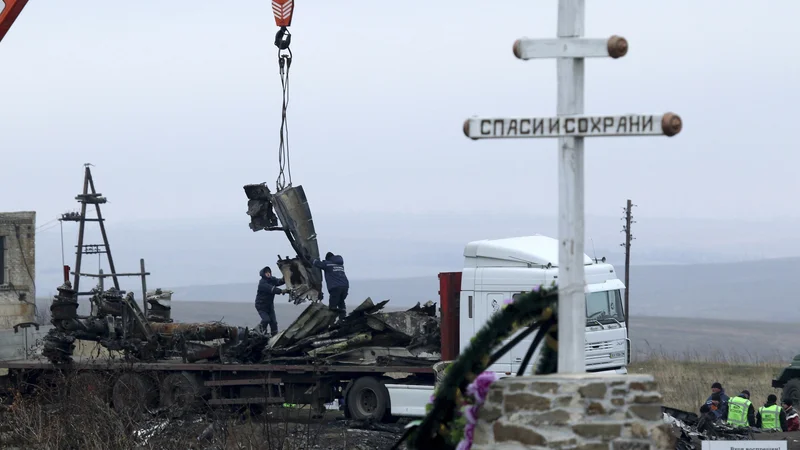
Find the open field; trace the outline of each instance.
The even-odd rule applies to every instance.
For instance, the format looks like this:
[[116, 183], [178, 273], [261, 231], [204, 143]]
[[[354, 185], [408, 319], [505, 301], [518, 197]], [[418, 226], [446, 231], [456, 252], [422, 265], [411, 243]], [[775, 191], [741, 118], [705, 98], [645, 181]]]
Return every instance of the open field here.
[[780, 399], [781, 391], [771, 387], [771, 380], [783, 366], [782, 364], [769, 363], [759, 364], [745, 364], [733, 362], [700, 360], [690, 361], [678, 361], [674, 359], [665, 359], [657, 354], [648, 360], [634, 363], [629, 367], [629, 372], [633, 374], [638, 373], [653, 374], [658, 384], [658, 388], [664, 398], [664, 405], [696, 413], [711, 393], [710, 387], [713, 382], [720, 382], [731, 397], [745, 389], [751, 391], [751, 399], [756, 406], [762, 406], [769, 394], [776, 394]]

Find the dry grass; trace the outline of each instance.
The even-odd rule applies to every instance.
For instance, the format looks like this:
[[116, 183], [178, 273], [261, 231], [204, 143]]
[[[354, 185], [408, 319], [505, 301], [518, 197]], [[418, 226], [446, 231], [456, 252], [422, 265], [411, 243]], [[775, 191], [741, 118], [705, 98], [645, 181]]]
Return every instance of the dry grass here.
[[654, 354], [643, 361], [633, 362], [629, 367], [629, 373], [634, 374], [640, 373], [653, 375], [658, 384], [658, 388], [664, 399], [664, 405], [688, 411], [697, 412], [710, 394], [712, 382], [721, 382], [727, 394], [733, 396], [745, 389], [750, 391], [752, 401], [759, 406], [763, 404], [769, 394], [776, 394], [780, 399], [781, 391], [771, 387], [771, 381], [787, 363], [762, 362], [753, 362], [748, 355], [741, 356], [733, 355], [700, 358], [696, 355], [674, 355]]
[[[11, 384], [0, 390], [3, 402], [0, 406], [0, 448], [17, 448], [51, 450], [81, 449], [90, 450], [112, 449], [129, 450], [239, 450], [243, 449], [266, 450], [309, 450], [322, 448], [336, 450], [372, 450], [390, 447], [403, 429], [398, 427], [394, 432], [351, 429], [344, 422], [331, 420], [335, 413], [329, 414], [327, 419], [312, 418], [311, 408], [223, 408], [213, 408], [203, 403], [180, 417], [174, 417], [165, 409], [149, 405], [148, 412], [142, 415], [130, 410], [111, 406], [108, 397], [100, 397], [102, 391], [87, 391], [79, 388], [73, 377], [77, 372], [65, 376], [55, 373], [42, 377], [29, 379], [32, 383]], [[105, 381], [111, 383], [116, 377], [107, 373]], [[152, 373], [145, 376], [159, 376]]]

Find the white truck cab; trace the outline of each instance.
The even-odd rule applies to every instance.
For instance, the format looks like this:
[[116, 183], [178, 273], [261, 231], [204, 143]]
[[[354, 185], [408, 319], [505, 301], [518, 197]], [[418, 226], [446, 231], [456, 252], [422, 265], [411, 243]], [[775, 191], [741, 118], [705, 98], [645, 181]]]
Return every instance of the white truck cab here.
[[[475, 241], [467, 244], [464, 254], [465, 258], [460, 295], [460, 347], [462, 351], [468, 346], [471, 338], [503, 304], [504, 300], [511, 299], [538, 286], [547, 286], [558, 282], [558, 240], [545, 236], [535, 235], [531, 236], [503, 239]], [[606, 372], [627, 373], [627, 333], [622, 302], [622, 290], [626, 287], [617, 277], [612, 265], [605, 263], [597, 263], [584, 254], [586, 289], [586, 371], [591, 372]], [[523, 340], [489, 369], [507, 375], [516, 373], [533, 338], [532, 334], [529, 339]], [[537, 350], [532, 361], [539, 355]]]
[[[539, 286], [547, 286], [558, 282], [558, 240], [540, 235], [470, 242], [464, 249], [464, 267], [461, 273], [440, 273], [440, 299], [442, 310], [442, 356], [450, 359], [468, 347], [471, 338], [482, 328], [492, 314], [500, 309], [505, 301]], [[612, 265], [594, 261], [584, 254], [585, 273], [586, 313], [585, 355], [587, 372], [600, 372], [627, 373], [628, 355], [628, 338], [622, 302], [624, 285], [618, 278]], [[425, 415], [425, 407], [434, 389], [433, 385], [395, 384], [389, 382], [386, 386], [390, 399], [391, 415], [421, 417]], [[513, 348], [487, 370], [496, 371], [501, 377], [515, 375], [533, 339], [533, 334]], [[454, 279], [455, 286], [445, 289], [446, 279]], [[530, 364], [537, 362], [538, 348]], [[457, 285], [460, 277], [460, 293]], [[534, 368], [530, 365], [527, 374]]]

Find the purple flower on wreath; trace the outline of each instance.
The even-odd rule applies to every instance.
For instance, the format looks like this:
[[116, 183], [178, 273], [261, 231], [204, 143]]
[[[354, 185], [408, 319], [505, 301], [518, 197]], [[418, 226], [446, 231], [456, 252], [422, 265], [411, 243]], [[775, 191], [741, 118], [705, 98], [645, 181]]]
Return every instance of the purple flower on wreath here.
[[467, 423], [464, 430], [464, 439], [461, 440], [455, 450], [470, 450], [473, 442], [474, 436], [474, 432], [475, 424], [471, 423]]
[[479, 405], [469, 405], [463, 408], [463, 414], [465, 417], [468, 424], [474, 424], [477, 422]]
[[483, 404], [488, 394], [489, 387], [499, 378], [495, 372], [483, 372], [476, 377], [476, 378], [467, 388], [467, 393], [475, 398], [476, 404], [479, 405]]

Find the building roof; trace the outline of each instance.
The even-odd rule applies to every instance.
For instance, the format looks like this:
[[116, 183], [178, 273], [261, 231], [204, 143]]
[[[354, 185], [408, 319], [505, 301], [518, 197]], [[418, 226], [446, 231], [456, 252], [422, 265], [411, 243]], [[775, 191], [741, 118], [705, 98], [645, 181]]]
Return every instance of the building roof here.
[[[464, 253], [464, 257], [480, 257], [493, 259], [532, 263], [537, 265], [546, 266], [550, 264], [554, 267], [558, 267], [559, 241], [553, 238], [536, 234], [538, 235], [499, 239], [474, 241], [467, 244]], [[584, 253], [584, 265], [592, 265], [592, 260]]]

